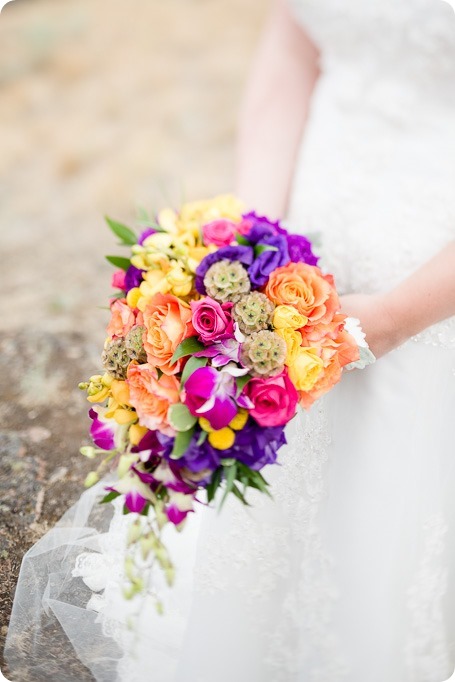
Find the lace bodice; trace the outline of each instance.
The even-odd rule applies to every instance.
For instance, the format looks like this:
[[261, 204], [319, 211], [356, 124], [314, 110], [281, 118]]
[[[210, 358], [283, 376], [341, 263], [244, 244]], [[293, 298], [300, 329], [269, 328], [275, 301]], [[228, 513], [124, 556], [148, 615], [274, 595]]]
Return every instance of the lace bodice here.
[[[400, 3], [393, 0], [369, 3], [358, 0], [290, 0], [294, 11], [319, 47], [322, 73], [314, 92], [296, 171], [289, 214], [292, 227], [308, 233], [322, 233], [321, 253], [325, 267], [334, 274], [340, 291], [370, 293], [389, 289], [407, 276], [455, 237], [455, 195], [452, 188], [455, 178], [455, 13], [444, 0], [409, 0]], [[451, 319], [419, 336], [419, 340], [455, 347], [455, 320]]]
[[[419, 0], [368, 2], [361, 0], [289, 0], [295, 11], [320, 48], [323, 69], [341, 71], [354, 65], [355, 76], [372, 92], [385, 82], [399, 84], [402, 93], [411, 90], [427, 96], [420, 101], [420, 105], [435, 104], [453, 106], [455, 102], [455, 12], [445, 0]], [[419, 116], [419, 111], [415, 111], [413, 116]]]

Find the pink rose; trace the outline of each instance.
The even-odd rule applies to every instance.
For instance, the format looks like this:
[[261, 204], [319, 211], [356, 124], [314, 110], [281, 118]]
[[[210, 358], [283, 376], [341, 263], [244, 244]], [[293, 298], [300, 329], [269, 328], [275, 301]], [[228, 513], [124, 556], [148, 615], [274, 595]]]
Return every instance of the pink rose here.
[[228, 246], [233, 241], [235, 233], [237, 232], [237, 225], [232, 221], [225, 219], [218, 219], [207, 224], [202, 227], [203, 239], [205, 245], [213, 244], [218, 247]]
[[120, 270], [115, 271], [112, 277], [111, 286], [118, 289], [126, 291], [125, 279], [126, 274], [124, 270], [118, 269]]
[[224, 339], [234, 337], [233, 321], [230, 312], [234, 304], [229, 302], [221, 304], [212, 298], [207, 296], [197, 301], [190, 301], [192, 313], [192, 324], [200, 339], [205, 344], [209, 344]]
[[253, 403], [255, 407], [249, 412], [259, 425], [271, 427], [274, 426], [281, 426], [287, 424], [295, 414], [299, 396], [297, 391], [285, 370], [279, 375], [266, 378], [254, 377], [247, 383], [244, 390], [244, 393]]
[[111, 303], [111, 319], [107, 328], [107, 333], [111, 339], [118, 337], [124, 338], [131, 329], [136, 324], [136, 318], [134, 313], [123, 298], [122, 300], [116, 299]]

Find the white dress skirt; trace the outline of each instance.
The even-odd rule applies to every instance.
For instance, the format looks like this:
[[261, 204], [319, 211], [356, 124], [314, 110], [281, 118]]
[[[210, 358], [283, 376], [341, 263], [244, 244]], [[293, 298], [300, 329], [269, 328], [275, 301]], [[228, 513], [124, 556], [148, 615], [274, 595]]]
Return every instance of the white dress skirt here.
[[[455, 668], [455, 318], [427, 330], [363, 371], [350, 372], [334, 390], [307, 413], [300, 412], [287, 428], [288, 445], [280, 451], [279, 464], [264, 471], [271, 483], [274, 501], [252, 496], [253, 507], [245, 510], [235, 498], [219, 513], [202, 507], [189, 520], [182, 534], [167, 528], [167, 539], [177, 570], [176, 585], [169, 591], [157, 573], [150, 574], [150, 589], [162, 597], [166, 613], [158, 616], [149, 597], [125, 602], [121, 592], [126, 527], [130, 521], [115, 504], [101, 507], [96, 504], [102, 485], [85, 493], [75, 507], [25, 557], [15, 599], [6, 652], [12, 674], [29, 666], [32, 680], [144, 682], [444, 682]], [[380, 0], [292, 0], [293, 9], [320, 48], [322, 73], [316, 88], [296, 170], [288, 219], [291, 230], [320, 234], [324, 268], [333, 273], [340, 291], [370, 293], [389, 290], [455, 237], [455, 13], [443, 0]], [[77, 674], [68, 662], [74, 652], [87, 668]], [[63, 667], [56, 674], [55, 641]]]

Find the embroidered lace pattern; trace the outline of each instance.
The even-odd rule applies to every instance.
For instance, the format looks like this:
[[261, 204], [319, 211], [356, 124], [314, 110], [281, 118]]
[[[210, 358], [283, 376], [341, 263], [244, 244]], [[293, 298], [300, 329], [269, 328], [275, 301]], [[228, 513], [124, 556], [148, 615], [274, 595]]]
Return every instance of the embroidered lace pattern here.
[[437, 679], [446, 679], [450, 671], [450, 662], [448, 656], [448, 644], [446, 640], [443, 615], [443, 600], [447, 598], [448, 571], [444, 556], [446, 549], [447, 524], [442, 514], [433, 514], [423, 525], [423, 549], [420, 564], [413, 583], [407, 591], [407, 605], [410, 616], [410, 628], [405, 648], [406, 670], [409, 682], [418, 679], [432, 680]]
[[[358, 0], [289, 0], [296, 14], [320, 48], [322, 74], [317, 84], [297, 166], [289, 215], [290, 225], [305, 232], [322, 232], [321, 252], [326, 269], [334, 274], [340, 292], [373, 293], [390, 289], [455, 238], [455, 196], [453, 192], [455, 173], [455, 127], [452, 122], [455, 104], [455, 12], [444, 0], [385, 0], [375, 3]], [[415, 341], [455, 349], [455, 317], [418, 334]]]
[[[325, 484], [330, 440], [322, 403], [308, 414], [299, 413], [288, 427], [287, 436], [289, 444], [280, 453], [280, 459], [285, 465], [279, 471], [270, 471], [274, 499], [270, 502], [263, 497], [252, 500], [254, 506], [246, 522], [246, 511], [235, 502], [223, 512], [229, 531], [223, 536], [216, 527], [204, 537], [200, 550], [204, 560], [197, 563], [196, 584], [199, 593], [213, 593], [223, 591], [239, 594], [247, 612], [252, 613], [257, 634], [269, 641], [266, 663], [269, 678], [275, 682], [299, 680], [303, 669], [308, 670], [308, 682], [337, 681], [345, 678], [347, 668], [339, 649], [337, 639], [330, 629], [331, 608], [338, 595], [331, 577], [331, 559], [325, 550], [319, 524], [319, 517], [326, 493]], [[279, 606], [274, 619], [262, 619], [260, 604], [269, 601]]]

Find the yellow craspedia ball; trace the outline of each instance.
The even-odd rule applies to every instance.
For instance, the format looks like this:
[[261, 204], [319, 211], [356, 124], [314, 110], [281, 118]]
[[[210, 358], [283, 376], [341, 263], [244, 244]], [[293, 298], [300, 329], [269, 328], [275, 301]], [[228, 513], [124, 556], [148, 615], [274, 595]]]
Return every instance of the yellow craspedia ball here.
[[204, 417], [200, 417], [198, 421], [201, 428], [205, 431], [209, 433], [210, 433], [214, 430], [209, 421]]
[[234, 444], [235, 438], [235, 434], [233, 430], [229, 427], [225, 427], [217, 431], [213, 431], [209, 433], [208, 438], [209, 443], [215, 448], [221, 450], [225, 450], [230, 448]]
[[237, 414], [229, 424], [229, 427], [235, 431], [243, 429], [248, 419], [248, 411], [245, 409], [240, 409]]

